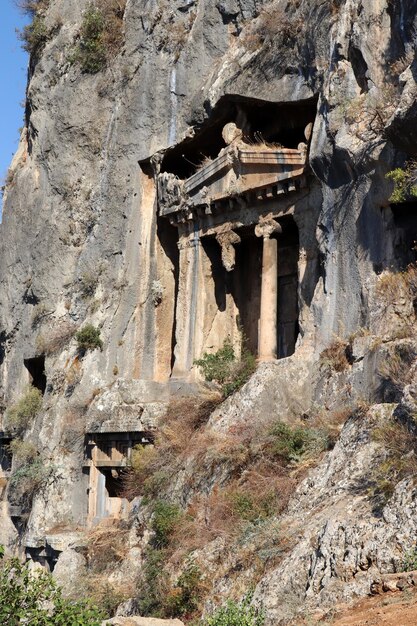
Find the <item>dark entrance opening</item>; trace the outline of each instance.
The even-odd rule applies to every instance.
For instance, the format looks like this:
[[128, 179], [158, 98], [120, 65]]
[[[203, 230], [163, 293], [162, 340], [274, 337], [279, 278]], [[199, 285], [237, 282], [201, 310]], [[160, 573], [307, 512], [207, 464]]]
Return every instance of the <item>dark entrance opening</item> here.
[[100, 471], [105, 477], [105, 487], [107, 491], [109, 497], [114, 497], [119, 498], [123, 496], [124, 485], [122, 475], [123, 472], [117, 468], [102, 468], [101, 466]]
[[[262, 280], [262, 265], [263, 243], [262, 238], [255, 236], [254, 226], [240, 228], [236, 231], [241, 239], [240, 243], [235, 246], [236, 258], [234, 270], [227, 272], [222, 265], [220, 246], [214, 237], [205, 237], [201, 240], [204, 249], [210, 261], [215, 293], [216, 305], [220, 311], [224, 311], [226, 306], [226, 294], [231, 293], [238, 310], [238, 324], [242, 331], [246, 346], [254, 355], [258, 354], [258, 349]], [[284, 358], [293, 355], [299, 331], [298, 316], [298, 274], [299, 242], [298, 229], [292, 216], [279, 219], [283, 232], [276, 237], [278, 241], [278, 312], [277, 335], [277, 358]]]
[[282, 233], [277, 237], [278, 241], [278, 315], [277, 336], [278, 358], [288, 357], [294, 353], [297, 338], [299, 333], [298, 316], [298, 272], [299, 242], [298, 229], [292, 217], [290, 217], [279, 220], [282, 227]]
[[30, 381], [33, 386], [40, 390], [43, 395], [46, 390], [47, 380], [45, 370], [45, 357], [46, 356], [42, 355], [37, 357], [26, 359], [24, 360], [24, 364], [29, 373], [30, 377]]
[[230, 292], [230, 276], [223, 265], [221, 257], [221, 247], [213, 236], [201, 238], [201, 244], [211, 264], [211, 272], [214, 284], [214, 292], [216, 304], [219, 311], [225, 311], [226, 307], [226, 294]]
[[0, 468], [3, 473], [6, 473], [10, 471], [12, 467], [12, 454], [10, 448], [10, 444], [12, 440], [10, 437], [0, 437]]
[[254, 354], [258, 354], [258, 334], [260, 310], [262, 265], [262, 239], [255, 236], [254, 227], [248, 227], [237, 230], [242, 241], [236, 247], [236, 265], [231, 277], [233, 281], [231, 287], [233, 296], [239, 311], [239, 320], [246, 342], [246, 347]]
[[399, 204], [392, 204], [391, 209], [393, 214], [394, 222], [397, 232], [395, 247], [395, 258], [399, 260], [400, 265], [400, 269], [405, 269], [411, 263], [416, 262], [417, 258], [417, 202], [407, 202]]

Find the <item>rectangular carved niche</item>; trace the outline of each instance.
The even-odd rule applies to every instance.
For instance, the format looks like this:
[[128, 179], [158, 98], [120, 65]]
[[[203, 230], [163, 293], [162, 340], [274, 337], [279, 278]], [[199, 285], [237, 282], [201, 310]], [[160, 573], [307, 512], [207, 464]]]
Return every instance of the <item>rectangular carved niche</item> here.
[[85, 468], [89, 475], [88, 500], [88, 512], [87, 521], [88, 525], [94, 524], [104, 519], [120, 519], [127, 516], [129, 504], [126, 498], [123, 498], [123, 476], [127, 470], [134, 445], [150, 443], [150, 437], [145, 432], [127, 432], [125, 433], [92, 433], [87, 436], [86, 449], [86, 459]]

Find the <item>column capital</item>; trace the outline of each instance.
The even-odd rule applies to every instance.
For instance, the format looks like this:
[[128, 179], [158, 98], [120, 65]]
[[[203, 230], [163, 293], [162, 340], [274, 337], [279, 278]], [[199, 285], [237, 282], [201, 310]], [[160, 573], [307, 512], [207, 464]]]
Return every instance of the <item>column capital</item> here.
[[225, 269], [229, 272], [233, 270], [235, 266], [235, 252], [234, 245], [240, 243], [241, 239], [239, 235], [232, 230], [231, 230], [216, 234], [216, 239], [219, 244], [221, 248], [222, 263]]
[[282, 227], [277, 221], [270, 217], [265, 217], [267, 218], [260, 217], [259, 222], [255, 227], [255, 235], [258, 237], [262, 237], [267, 240], [273, 233], [282, 233]]

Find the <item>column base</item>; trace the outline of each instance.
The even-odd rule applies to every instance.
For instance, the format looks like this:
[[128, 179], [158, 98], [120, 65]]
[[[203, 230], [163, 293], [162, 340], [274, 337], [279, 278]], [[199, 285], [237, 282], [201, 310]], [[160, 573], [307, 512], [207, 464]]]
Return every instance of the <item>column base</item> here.
[[257, 362], [260, 363], [268, 362], [272, 362], [277, 360], [277, 356], [269, 355], [267, 356], [260, 356], [257, 358]]

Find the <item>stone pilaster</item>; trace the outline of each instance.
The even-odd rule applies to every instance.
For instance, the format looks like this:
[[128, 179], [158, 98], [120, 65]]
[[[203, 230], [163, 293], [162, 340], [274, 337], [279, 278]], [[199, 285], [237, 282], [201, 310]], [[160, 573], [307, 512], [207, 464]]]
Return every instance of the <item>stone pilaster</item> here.
[[196, 230], [189, 235], [180, 237], [179, 246], [179, 278], [176, 314], [176, 343], [174, 352], [175, 360], [172, 374], [172, 378], [182, 378], [187, 377], [193, 365], [195, 358], [195, 337], [199, 296], [200, 268], [201, 244], [198, 231]]

